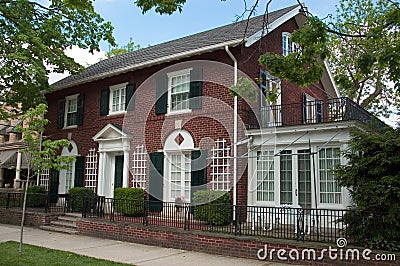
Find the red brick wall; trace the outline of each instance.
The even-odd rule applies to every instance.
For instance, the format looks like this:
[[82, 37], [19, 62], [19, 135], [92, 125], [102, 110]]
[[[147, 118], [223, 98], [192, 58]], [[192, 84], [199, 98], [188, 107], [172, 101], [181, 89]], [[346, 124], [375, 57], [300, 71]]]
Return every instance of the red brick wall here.
[[[80, 234], [88, 235], [98, 237], [138, 243], [148, 245], [202, 252], [227, 256], [231, 256], [252, 259], [257, 259], [257, 252], [267, 244], [267, 250], [274, 250], [284, 249], [288, 251], [291, 249], [296, 249], [300, 251], [306, 248], [311, 248], [316, 249], [318, 254], [324, 248], [328, 248], [329, 244], [315, 243], [303, 243], [294, 241], [286, 240], [238, 236], [234, 236], [194, 231], [185, 231], [177, 229], [149, 226], [145, 226], [138, 224], [113, 223], [82, 219], [77, 221], [77, 229]], [[324, 261], [281, 261], [276, 257], [271, 261], [277, 263], [281, 262], [288, 263], [315, 265], [345, 265], [349, 264], [354, 265], [358, 265], [361, 263], [371, 265], [399, 265], [394, 262], [379, 263], [371, 261], [338, 261], [330, 261], [326, 254]], [[266, 261], [272, 262], [267, 259]]]
[[[58, 220], [57, 219], [59, 215], [60, 217], [60, 214], [52, 213], [43, 213], [31, 212], [27, 211], [25, 214], [25, 225], [34, 226], [38, 227], [44, 225], [48, 225], [52, 221]], [[8, 209], [0, 208], [0, 223], [19, 225], [21, 224], [22, 214], [22, 210]]]

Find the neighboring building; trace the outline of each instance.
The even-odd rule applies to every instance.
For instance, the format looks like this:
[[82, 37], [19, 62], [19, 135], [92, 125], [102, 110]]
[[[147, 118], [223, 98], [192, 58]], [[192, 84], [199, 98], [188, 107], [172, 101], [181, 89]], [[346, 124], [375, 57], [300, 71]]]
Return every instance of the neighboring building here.
[[[351, 101], [340, 97], [327, 68], [319, 83], [302, 88], [272, 76], [258, 62], [259, 56], [267, 51], [286, 55], [299, 48], [290, 39], [290, 33], [302, 25], [305, 19], [299, 6], [292, 6], [269, 14], [266, 28], [263, 15], [252, 18], [247, 22], [239, 22], [104, 60], [87, 68], [83, 73], [68, 77], [54, 84], [54, 92], [45, 94], [50, 108], [47, 117], [50, 121], [45, 134], [57, 139], [64, 138], [70, 139], [70, 146], [62, 150], [62, 156], [76, 156], [76, 161], [70, 164], [69, 170], [48, 173], [41, 178], [42, 183], [50, 182], [52, 192], [66, 193], [70, 187], [83, 186], [92, 188], [100, 195], [113, 198], [113, 190], [118, 187], [145, 187], [153, 200], [172, 201], [179, 195], [190, 201], [194, 191], [205, 186], [210, 189], [230, 190], [237, 204], [248, 205], [276, 206], [285, 204], [306, 207], [344, 208], [351, 202], [345, 189], [338, 186], [331, 170], [337, 164], [346, 163], [340, 151], [345, 150], [351, 137], [349, 129], [370, 121], [371, 115]], [[238, 124], [236, 137], [234, 125], [234, 99], [226, 88], [234, 83], [235, 77], [246, 75], [261, 85], [257, 102], [238, 100]], [[273, 91], [277, 96], [275, 102], [266, 103], [265, 96]], [[237, 167], [233, 157], [235, 142]], [[233, 190], [234, 179], [239, 181]]]
[[[28, 164], [24, 154], [19, 151], [27, 146], [22, 140], [22, 133], [15, 130], [15, 127], [21, 125], [23, 126], [23, 121], [18, 119], [11, 119], [7, 121], [0, 121], [0, 188], [14, 188], [19, 189], [24, 187], [26, 182]], [[36, 182], [32, 179], [32, 183]]]

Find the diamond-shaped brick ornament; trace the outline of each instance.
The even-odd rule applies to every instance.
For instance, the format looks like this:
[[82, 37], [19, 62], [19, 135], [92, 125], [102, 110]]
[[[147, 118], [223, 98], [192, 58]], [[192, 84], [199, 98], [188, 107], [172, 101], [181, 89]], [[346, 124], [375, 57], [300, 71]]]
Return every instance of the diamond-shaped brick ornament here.
[[184, 138], [181, 134], [180, 132], [177, 137], [176, 135], [176, 138], [174, 139], [177, 144], [180, 145], [181, 145], [184, 140]]
[[70, 153], [71, 153], [71, 152], [73, 149], [73, 144], [72, 146], [71, 142], [67, 148]]

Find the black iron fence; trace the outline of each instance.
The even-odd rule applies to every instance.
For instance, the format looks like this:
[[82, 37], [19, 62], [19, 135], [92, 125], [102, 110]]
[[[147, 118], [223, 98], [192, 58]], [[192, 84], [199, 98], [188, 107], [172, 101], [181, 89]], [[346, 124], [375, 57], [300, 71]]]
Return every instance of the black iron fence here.
[[[28, 208], [35, 209], [40, 211], [49, 212], [74, 212], [75, 210], [74, 197], [72, 197], [68, 194], [62, 194], [54, 195], [38, 193], [32, 193], [28, 192], [26, 206]], [[9, 192], [0, 191], [0, 208], [8, 208], [6, 209], [15, 208], [22, 208], [24, 199], [24, 192], [8, 191]]]
[[347, 221], [353, 212], [349, 210], [311, 209], [297, 208], [289, 205], [276, 207], [217, 205], [210, 204], [195, 206], [188, 204], [176, 204], [172, 202], [153, 202], [148, 200], [140, 201], [115, 199], [102, 197], [85, 197], [83, 205], [83, 218], [97, 218], [114, 222], [137, 223], [156, 226], [179, 228], [185, 230], [197, 230], [247, 236], [259, 236], [284, 239], [291, 239], [301, 241], [310, 241], [333, 242], [342, 237], [348, 238], [347, 225], [344, 218], [347, 214]]
[[287, 126], [295, 125], [310, 124], [355, 120], [359, 121], [365, 124], [372, 125], [378, 129], [385, 128], [386, 124], [377, 118], [372, 114], [347, 97], [343, 97], [341, 98], [336, 98], [325, 101], [316, 100], [310, 101], [305, 101], [301, 103], [297, 103], [280, 105], [270, 105], [264, 106], [258, 109], [254, 109], [250, 118], [250, 128], [257, 128]]

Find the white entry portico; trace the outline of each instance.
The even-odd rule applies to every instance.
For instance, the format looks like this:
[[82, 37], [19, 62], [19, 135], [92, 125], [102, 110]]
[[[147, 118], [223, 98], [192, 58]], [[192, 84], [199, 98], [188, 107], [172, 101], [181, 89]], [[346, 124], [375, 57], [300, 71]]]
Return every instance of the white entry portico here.
[[98, 186], [97, 191], [98, 195], [108, 197], [113, 197], [115, 188], [122, 187], [129, 187], [129, 158], [131, 134], [122, 129], [122, 126], [113, 124], [108, 124], [92, 138], [95, 141], [99, 143], [99, 163]]

